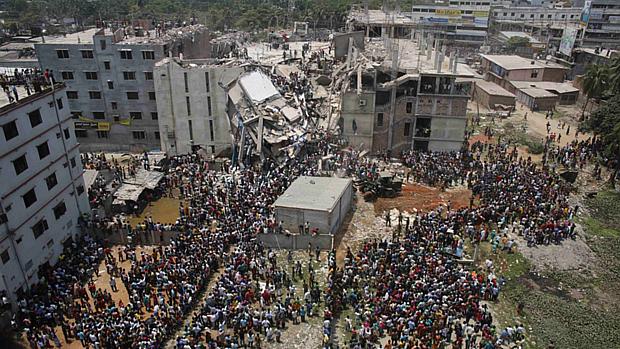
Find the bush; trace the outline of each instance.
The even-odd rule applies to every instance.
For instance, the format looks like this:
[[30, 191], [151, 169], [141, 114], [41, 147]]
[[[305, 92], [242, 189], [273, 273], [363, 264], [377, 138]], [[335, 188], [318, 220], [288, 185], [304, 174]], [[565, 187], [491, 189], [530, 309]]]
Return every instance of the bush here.
[[536, 155], [541, 154], [544, 152], [544, 145], [540, 142], [535, 141], [531, 141], [526, 144], [528, 148], [528, 153]]

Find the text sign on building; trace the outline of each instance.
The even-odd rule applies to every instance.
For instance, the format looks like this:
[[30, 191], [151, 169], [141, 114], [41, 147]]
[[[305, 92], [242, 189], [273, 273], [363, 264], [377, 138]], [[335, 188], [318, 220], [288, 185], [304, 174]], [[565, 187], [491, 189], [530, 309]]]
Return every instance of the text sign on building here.
[[461, 14], [461, 10], [457, 9], [436, 9], [435, 12], [435, 14], [441, 15], [452, 16], [460, 16]]
[[591, 14], [591, 10], [592, 0], [587, 0], [589, 1], [585, 1], [580, 17], [580, 21], [582, 26], [587, 27]]
[[98, 127], [98, 122], [80, 121], [73, 122], [76, 129], [97, 129]]
[[560, 42], [559, 51], [563, 54], [569, 57], [572, 55], [572, 51], [577, 35], [577, 28], [569, 27], [564, 29], [563, 35]]

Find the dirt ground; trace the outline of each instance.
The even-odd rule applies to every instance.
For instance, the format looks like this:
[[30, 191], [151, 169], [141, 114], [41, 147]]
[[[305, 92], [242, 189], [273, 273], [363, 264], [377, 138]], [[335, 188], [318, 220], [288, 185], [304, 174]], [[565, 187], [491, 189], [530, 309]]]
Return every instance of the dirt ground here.
[[178, 199], [166, 197], [163, 197], [158, 200], [147, 205], [141, 214], [137, 216], [132, 216], [128, 221], [133, 226], [143, 222], [147, 217], [152, 217], [154, 222], [159, 222], [164, 224], [171, 223], [175, 223], [179, 216], [179, 211], [178, 211], [180, 200]]
[[374, 205], [374, 211], [376, 215], [383, 215], [385, 211], [395, 209], [404, 212], [414, 212], [425, 213], [435, 209], [439, 206], [446, 206], [449, 202], [452, 209], [468, 207], [470, 198], [472, 194], [470, 190], [461, 186], [447, 189], [446, 191], [416, 183], [410, 183], [403, 185], [402, 194], [395, 198], [378, 198]]

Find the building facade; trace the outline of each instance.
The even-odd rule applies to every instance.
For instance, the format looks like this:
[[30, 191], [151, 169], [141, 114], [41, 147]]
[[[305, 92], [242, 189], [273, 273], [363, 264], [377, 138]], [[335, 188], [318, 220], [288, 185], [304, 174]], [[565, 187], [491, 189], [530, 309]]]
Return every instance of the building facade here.
[[175, 28], [163, 33], [152, 31], [118, 29], [112, 30], [108, 28], [92, 29], [55, 38], [46, 38], [45, 42], [35, 45], [41, 68], [52, 70], [56, 80], [65, 82], [67, 89], [68, 106], [75, 119], [75, 125], [83, 151], [99, 150], [114, 151], [139, 151], [160, 148], [160, 138], [153, 70], [155, 63], [165, 57], [182, 55], [187, 58], [207, 58], [210, 52], [209, 35], [205, 27], [198, 25], [179, 28]]
[[3, 184], [0, 188], [0, 272], [2, 278], [0, 290], [6, 291], [12, 301], [17, 291], [26, 289], [39, 280], [39, 267], [56, 263], [63, 250], [63, 246], [70, 243], [79, 232], [79, 216], [90, 211], [88, 198], [84, 185], [79, 149], [64, 87], [58, 83], [54, 91], [50, 88], [21, 99], [17, 102], [0, 107], [0, 121], [2, 128], [0, 139], [0, 173]]
[[226, 149], [231, 147], [233, 142], [229, 118], [227, 112], [228, 96], [227, 85], [243, 73], [244, 69], [240, 67], [227, 67], [196, 60], [184, 61], [172, 58], [166, 58], [156, 64], [154, 72], [157, 101], [157, 109], [159, 113], [159, 126], [161, 150], [170, 155], [185, 154], [201, 149], [205, 150], [209, 154], [217, 155]]

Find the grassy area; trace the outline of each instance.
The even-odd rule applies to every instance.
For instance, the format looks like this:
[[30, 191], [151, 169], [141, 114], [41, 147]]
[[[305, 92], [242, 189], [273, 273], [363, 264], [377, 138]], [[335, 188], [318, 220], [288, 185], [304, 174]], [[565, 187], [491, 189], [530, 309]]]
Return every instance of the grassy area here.
[[541, 154], [544, 150], [544, 146], [540, 139], [531, 135], [530, 135], [523, 131], [523, 124], [516, 125], [509, 121], [504, 123], [504, 131], [502, 134], [502, 138], [510, 141], [517, 144], [522, 145], [527, 147], [530, 154]]
[[[511, 254], [500, 253], [493, 255], [484, 243], [481, 251], [480, 260], [491, 257], [499, 268], [498, 275], [503, 275], [508, 279], [502, 291], [499, 302], [493, 305], [499, 323], [503, 326], [521, 322], [528, 330], [526, 348], [546, 348], [552, 341], [556, 348], [568, 349], [593, 348], [620, 348], [620, 194], [612, 192], [602, 192], [596, 197], [585, 202], [592, 215], [583, 220], [588, 245], [592, 248], [597, 258], [596, 264], [590, 268], [571, 271], [544, 270], [536, 272], [532, 271], [528, 262], [519, 253]], [[520, 302], [525, 308], [520, 316], [515, 309]]]

